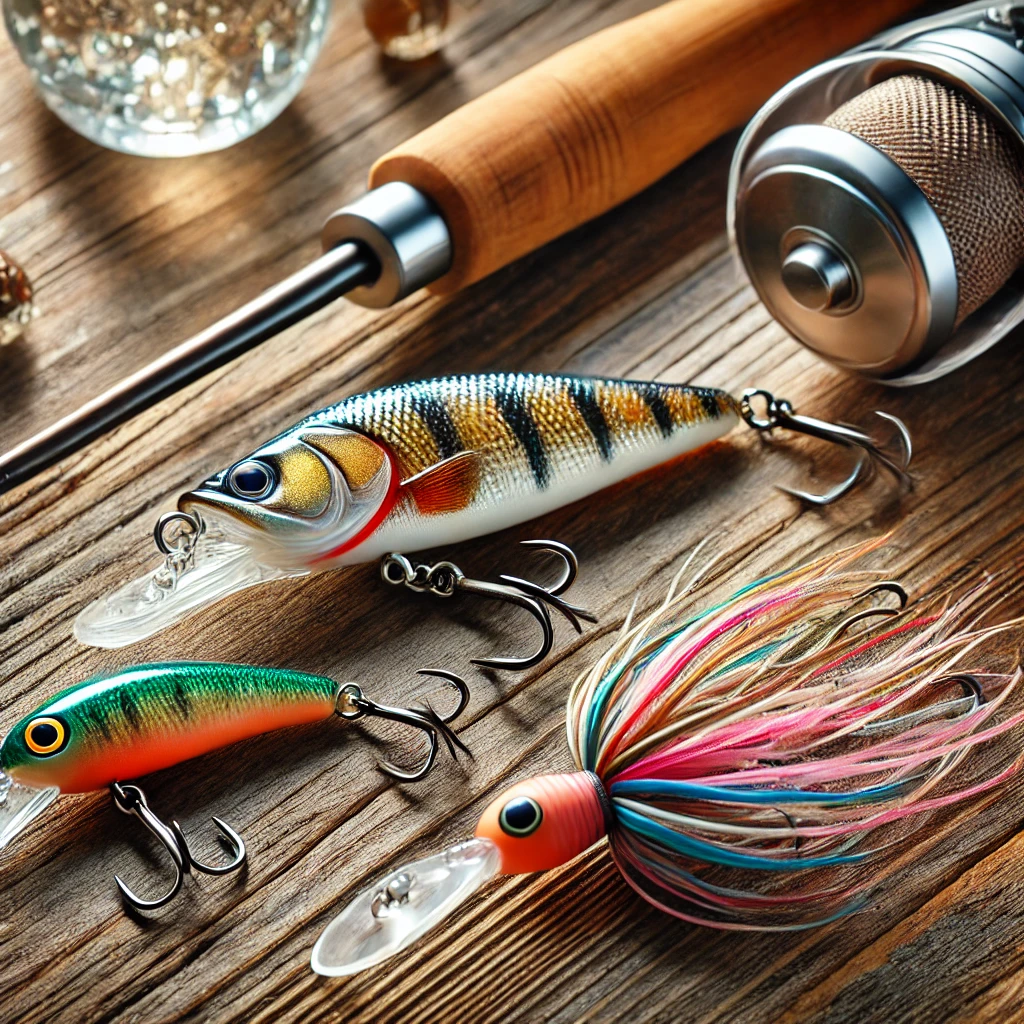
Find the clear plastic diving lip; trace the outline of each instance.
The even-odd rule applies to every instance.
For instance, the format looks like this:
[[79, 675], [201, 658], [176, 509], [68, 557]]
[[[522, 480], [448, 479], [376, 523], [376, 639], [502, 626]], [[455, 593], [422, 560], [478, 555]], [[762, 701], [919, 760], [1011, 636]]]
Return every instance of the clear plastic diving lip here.
[[197, 537], [187, 567], [176, 572], [167, 563], [89, 604], [78, 616], [74, 625], [74, 634], [82, 644], [104, 648], [119, 648], [145, 639], [180, 622], [197, 610], [247, 588], [267, 581], [307, 575], [309, 570], [287, 570], [265, 565], [258, 561], [249, 548], [207, 532]]
[[500, 867], [500, 850], [489, 839], [474, 838], [434, 855], [400, 867], [361, 892], [330, 922], [317, 941], [311, 955], [311, 967], [317, 974], [336, 977], [352, 975], [387, 960], [428, 932], [497, 873]]
[[59, 794], [57, 786], [40, 789], [24, 786], [14, 782], [0, 770], [0, 851], [28, 827], [34, 819], [40, 815]]

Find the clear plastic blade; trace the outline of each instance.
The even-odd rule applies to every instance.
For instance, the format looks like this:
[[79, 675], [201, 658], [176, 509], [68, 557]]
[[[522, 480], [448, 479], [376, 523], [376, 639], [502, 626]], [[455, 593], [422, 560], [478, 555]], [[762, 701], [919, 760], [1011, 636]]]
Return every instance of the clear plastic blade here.
[[485, 839], [474, 838], [433, 856], [403, 866], [360, 893], [324, 930], [312, 950], [311, 966], [316, 973], [328, 976], [348, 976], [383, 962], [425, 934], [497, 873], [500, 865], [500, 852], [495, 844]]
[[25, 786], [15, 783], [0, 771], [0, 849], [4, 848], [17, 836], [26, 829], [33, 820], [40, 815], [59, 794], [57, 786], [40, 789]]
[[140, 641], [177, 623], [199, 609], [246, 588], [271, 580], [307, 575], [308, 570], [287, 570], [264, 565], [256, 560], [248, 547], [205, 533], [197, 540], [189, 567], [176, 573], [164, 565], [90, 604], [79, 614], [74, 626], [75, 637], [85, 645], [105, 648], [116, 648]]

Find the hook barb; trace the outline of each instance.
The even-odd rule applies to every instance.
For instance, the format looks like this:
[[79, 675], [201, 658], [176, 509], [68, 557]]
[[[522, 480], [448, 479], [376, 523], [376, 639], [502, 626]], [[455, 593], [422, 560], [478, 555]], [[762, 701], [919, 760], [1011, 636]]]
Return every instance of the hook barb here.
[[446, 716], [438, 716], [443, 723], [447, 724], [457, 719], [461, 714], [468, 703], [470, 696], [469, 688], [465, 681], [457, 674], [448, 670], [440, 669], [418, 669], [417, 674], [422, 676], [438, 678], [449, 682], [457, 692], [459, 697], [458, 703], [455, 709]]
[[571, 587], [577, 578], [579, 569], [578, 560], [573, 550], [567, 545], [559, 541], [544, 539], [531, 539], [520, 542], [520, 546], [554, 554], [560, 557], [563, 562], [563, 571], [558, 581], [546, 588], [545, 593], [550, 597], [561, 595]]
[[863, 479], [868, 468], [869, 458], [867, 454], [862, 452], [858, 455], [852, 471], [849, 476], [824, 492], [817, 493], [781, 484], [775, 484], [777, 489], [806, 504], [817, 507], [825, 507], [839, 500], [852, 490]]
[[935, 685], [940, 685], [948, 683], [958, 683], [964, 691], [965, 698], [974, 700], [970, 713], [976, 712], [983, 705], [987, 702], [980, 680], [975, 675], [968, 673], [955, 673], [940, 678], [935, 681]]
[[225, 865], [209, 865], [195, 859], [192, 855], [185, 835], [176, 820], [167, 825], [150, 808], [144, 792], [138, 786], [116, 782], [110, 786], [113, 803], [121, 812], [137, 817], [151, 834], [155, 836], [171, 858], [175, 872], [174, 882], [164, 894], [154, 899], [147, 900], [136, 895], [119, 876], [115, 874], [115, 882], [125, 902], [137, 911], [150, 911], [158, 909], [170, 903], [180, 891], [185, 876], [194, 869], [207, 875], [225, 875], [242, 868], [247, 856], [245, 844], [240, 835], [219, 817], [212, 817], [221, 839], [232, 851], [232, 859]]
[[[871, 722], [859, 729], [854, 735], [867, 735], [926, 721], [938, 715], [948, 715], [953, 712], [959, 713], [964, 717], [975, 713], [987, 702], [981, 682], [976, 675], [968, 673], [954, 673], [934, 679], [931, 684], [935, 687], [958, 683], [964, 694], [962, 698], [950, 701], [942, 701], [920, 710], [911, 712], [889, 719], [883, 719]], [[970, 706], [961, 713], [960, 706], [964, 701], [970, 701]], [[921, 776], [913, 776], [907, 782], [915, 780]], [[944, 755], [948, 758], [955, 754]]]
[[471, 658], [471, 663], [477, 666], [497, 670], [522, 671], [537, 665], [547, 657], [553, 647], [554, 635], [550, 614], [541, 600], [523, 591], [518, 584], [494, 583], [465, 579], [460, 587], [464, 592], [507, 602], [523, 609], [533, 616], [541, 631], [540, 645], [533, 654], [517, 657]]
[[464, 680], [454, 673], [439, 669], [420, 669], [417, 674], [444, 679], [460, 694], [457, 708], [446, 716], [439, 715], [428, 704], [422, 708], [398, 708], [379, 704], [366, 697], [358, 683], [346, 683], [338, 689], [335, 705], [336, 713], [345, 720], [354, 721], [364, 717], [375, 717], [411, 726], [424, 732], [428, 739], [428, 753], [422, 765], [414, 770], [405, 770], [388, 761], [380, 762], [379, 767], [382, 772], [399, 781], [412, 782], [421, 780], [429, 774], [436, 760], [439, 740], [443, 740], [453, 759], [457, 759], [459, 749], [471, 758], [471, 752], [448, 725], [462, 713], [469, 699], [469, 689]]

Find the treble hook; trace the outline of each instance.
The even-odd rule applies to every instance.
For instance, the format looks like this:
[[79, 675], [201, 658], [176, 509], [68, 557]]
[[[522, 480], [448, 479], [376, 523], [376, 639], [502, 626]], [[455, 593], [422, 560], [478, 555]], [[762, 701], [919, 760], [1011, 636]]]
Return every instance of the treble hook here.
[[174, 820], [168, 826], [152, 811], [142, 790], [137, 786], [115, 782], [110, 786], [113, 803], [121, 812], [137, 817], [158, 840], [172, 858], [175, 871], [175, 879], [171, 887], [164, 895], [148, 901], [135, 895], [119, 876], [115, 875], [115, 881], [125, 901], [138, 911], [155, 910], [168, 904], [180, 891], [184, 878], [193, 869], [209, 875], [224, 875], [240, 869], [246, 861], [246, 848], [241, 836], [219, 817], [213, 816], [213, 821], [221, 833], [220, 838], [232, 849], [233, 859], [226, 865], [208, 865], [196, 860], [191, 853], [186, 839], [178, 823]]
[[471, 752], [448, 726], [464, 709], [469, 699], [469, 687], [459, 676], [444, 670], [421, 669], [417, 674], [445, 679], [458, 691], [459, 701], [455, 710], [446, 716], [440, 716], [428, 705], [423, 708], [397, 708], [379, 704], [366, 697], [358, 683], [348, 683], [341, 686], [336, 694], [335, 711], [343, 719], [353, 721], [363, 717], [375, 717], [408, 725], [421, 730], [429, 737], [429, 752], [423, 765], [414, 771], [406, 771], [389, 762], [379, 763], [380, 770], [395, 779], [408, 782], [421, 780], [431, 771], [436, 759], [439, 737], [444, 741], [453, 759], [457, 759], [457, 749], [472, 757]]
[[596, 616], [563, 600], [560, 596], [572, 586], [578, 574], [578, 562], [573, 551], [563, 543], [547, 540], [530, 540], [521, 542], [524, 546], [556, 555], [563, 561], [563, 570], [557, 582], [546, 588], [527, 580], [504, 574], [499, 577], [502, 584], [468, 578], [453, 562], [445, 561], [433, 565], [415, 564], [403, 555], [394, 552], [381, 559], [382, 580], [393, 585], [402, 585], [417, 592], [427, 592], [442, 597], [450, 597], [459, 592], [505, 601], [524, 609], [535, 618], [541, 629], [541, 643], [535, 654], [524, 657], [508, 657], [471, 659], [473, 664], [498, 670], [525, 670], [541, 662], [551, 651], [555, 639], [548, 607], [554, 608], [566, 618], [579, 634], [583, 631], [580, 619], [595, 623]]
[[[895, 426], [903, 456], [898, 462], [883, 452], [875, 440], [861, 430], [844, 424], [834, 423], [796, 414], [791, 403], [783, 399], [777, 399], [765, 389], [747, 389], [742, 393], [740, 407], [743, 418], [748, 425], [759, 432], [770, 432], [777, 427], [808, 435], [830, 443], [857, 450], [858, 454], [853, 470], [847, 478], [828, 491], [818, 494], [777, 484], [779, 489], [811, 505], [826, 506], [846, 495], [861, 480], [872, 466], [880, 466], [890, 472], [903, 484], [909, 480], [907, 470], [913, 454], [912, 440], [905, 424], [898, 418], [888, 413], [876, 410], [876, 414]], [[764, 417], [758, 417], [751, 402], [755, 398], [763, 398], [768, 409]]]

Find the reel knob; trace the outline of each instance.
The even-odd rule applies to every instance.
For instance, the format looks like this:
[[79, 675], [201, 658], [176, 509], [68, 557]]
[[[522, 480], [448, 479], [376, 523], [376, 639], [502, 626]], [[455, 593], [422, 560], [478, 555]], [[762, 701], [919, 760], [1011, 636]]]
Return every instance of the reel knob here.
[[781, 270], [782, 281], [793, 299], [809, 311], [820, 312], [841, 307], [855, 298], [855, 283], [852, 273], [843, 260], [830, 246], [822, 242], [813, 241], [800, 244], [783, 260]]

